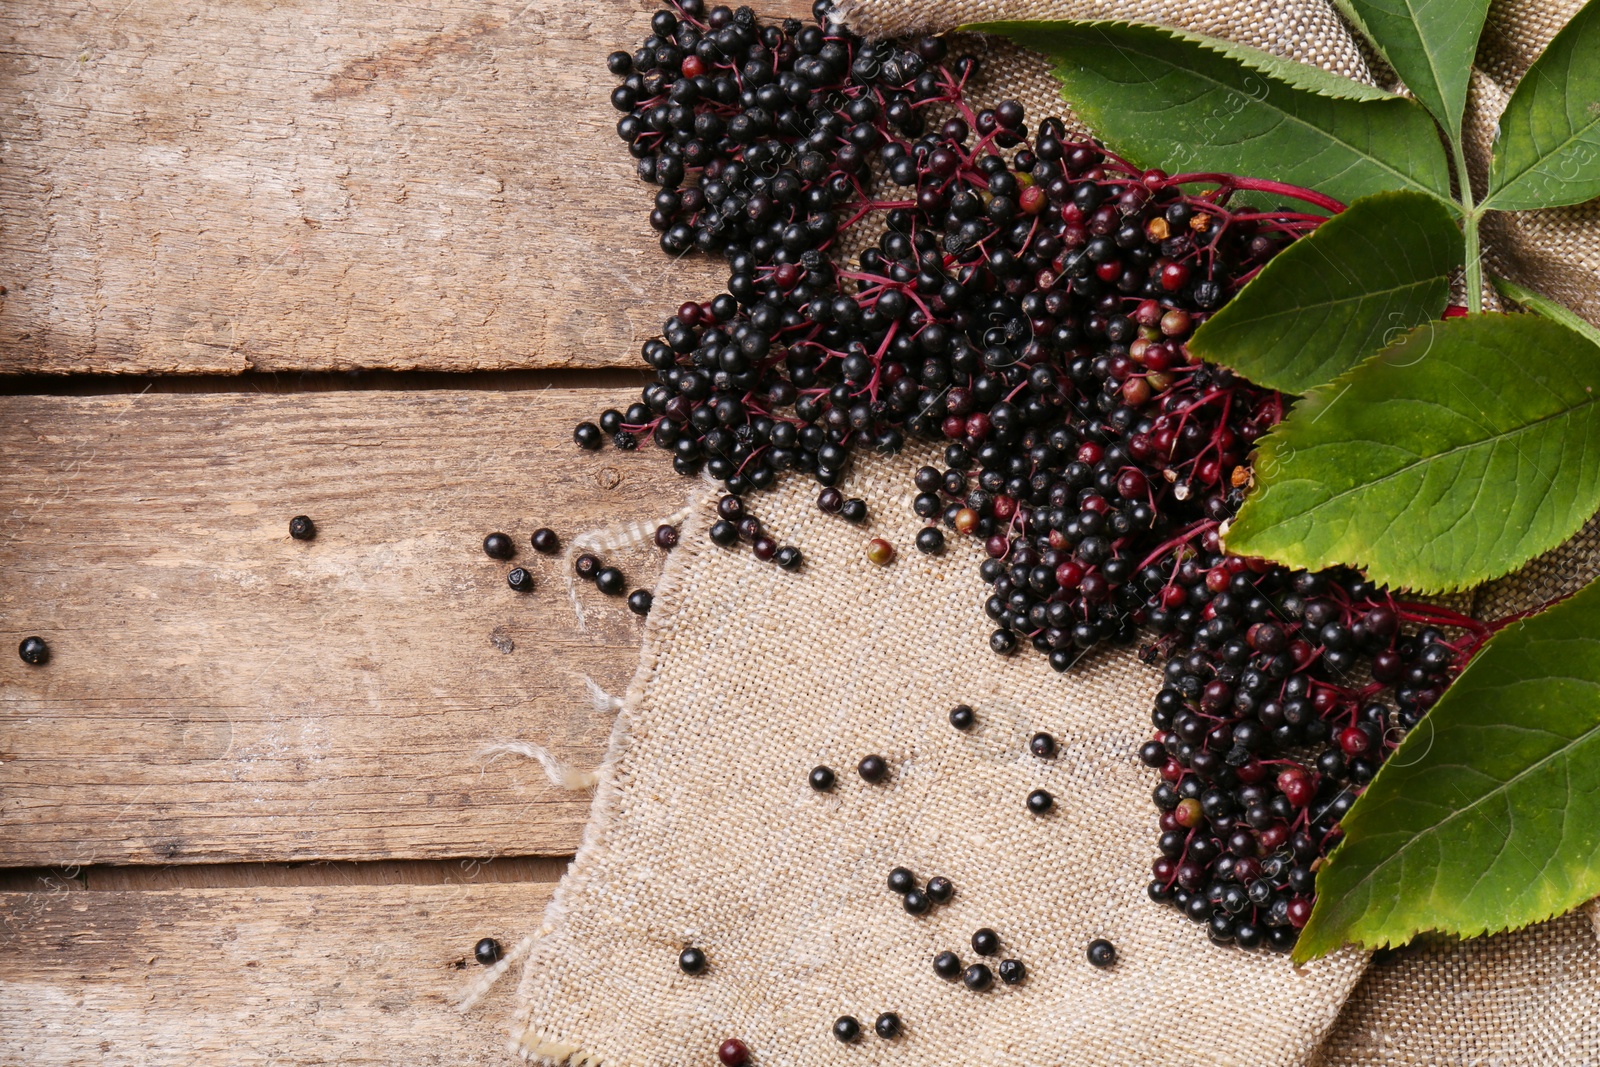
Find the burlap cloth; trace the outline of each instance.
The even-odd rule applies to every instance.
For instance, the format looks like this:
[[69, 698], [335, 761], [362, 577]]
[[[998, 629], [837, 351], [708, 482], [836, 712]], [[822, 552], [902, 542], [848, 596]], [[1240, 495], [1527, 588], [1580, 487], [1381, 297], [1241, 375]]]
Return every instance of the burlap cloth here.
[[[1155, 835], [1151, 774], [1135, 761], [1160, 675], [1127, 652], [1100, 654], [1064, 677], [1031, 652], [1001, 659], [986, 649], [978, 545], [955, 537], [941, 557], [915, 553], [910, 471], [931, 457], [914, 449], [899, 458], [859, 460], [842, 488], [870, 505], [865, 530], [819, 512], [810, 480], [794, 477], [750, 503], [778, 539], [805, 551], [799, 575], [708, 542], [709, 495], [702, 492], [659, 581], [639, 669], [622, 703], [583, 845], [536, 934], [521, 980], [512, 1047], [534, 1061], [596, 1065], [708, 1065], [726, 1037], [745, 1040], [756, 1064], [1032, 1064], [1095, 1067], [1600, 1064], [1600, 954], [1590, 912], [1466, 944], [1432, 938], [1372, 962], [1353, 950], [1298, 970], [1282, 956], [1211, 947], [1198, 926], [1144, 898]], [[1380, 84], [1391, 79], [1320, 0], [1082, 3], [1071, 0], [850, 0], [849, 21], [865, 33], [898, 33], [996, 17], [1138, 17], [1219, 34]], [[1521, 217], [1493, 234], [1492, 265], [1597, 317], [1596, 205]], [[1490, 129], [1509, 89], [1578, 2], [1493, 8], [1474, 86], [1472, 130]], [[1534, 605], [1600, 572], [1600, 528], [1593, 524], [1574, 542], [1478, 595], [1480, 611], [1490, 615]], [[1028, 965], [1027, 982], [974, 993], [934, 976], [930, 959], [946, 948], [974, 961], [968, 938], [981, 925], [999, 931], [1004, 953]], [[1063, 110], [1039, 57], [991, 43], [981, 98], [1019, 97], [1035, 119]], [[884, 879], [894, 865], [954, 879], [955, 899], [925, 916], [906, 915]], [[1085, 944], [1100, 936], [1116, 943], [1120, 962], [1103, 972], [1085, 963]], [[844, 1013], [860, 1018], [868, 1033], [849, 1048], [831, 1037], [831, 1020]], [[886, 537], [901, 553], [889, 568], [870, 566], [862, 551], [869, 536]], [[853, 768], [869, 752], [889, 759], [889, 781], [867, 786]], [[887, 1043], [870, 1034], [871, 1019], [892, 1009], [905, 1021], [903, 1036]], [[1044, 762], [1027, 754], [1027, 738], [1040, 729], [1057, 736], [1060, 756]], [[1057, 809], [1041, 819], [1026, 812], [1024, 797], [1040, 786], [1057, 796]], [[676, 967], [687, 944], [704, 948], [711, 966], [693, 978]], [[839, 772], [833, 792], [813, 793], [805, 777], [819, 763]], [[979, 726], [961, 734], [945, 718], [957, 702], [975, 707]]]

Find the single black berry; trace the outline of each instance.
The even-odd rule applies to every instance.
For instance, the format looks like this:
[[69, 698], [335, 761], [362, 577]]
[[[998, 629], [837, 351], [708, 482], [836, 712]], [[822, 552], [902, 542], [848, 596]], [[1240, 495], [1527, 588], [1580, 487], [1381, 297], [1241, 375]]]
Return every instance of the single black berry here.
[[936, 527], [930, 526], [924, 528], [917, 534], [915, 542], [917, 549], [926, 554], [936, 554], [942, 552], [945, 546], [944, 534]]
[[525, 592], [533, 589], [534, 585], [533, 577], [526, 569], [518, 567], [511, 570], [507, 575], [507, 583], [514, 591]]
[[936, 876], [928, 881], [925, 891], [931, 901], [941, 904], [947, 902], [953, 894], [954, 887], [950, 879], [940, 876]]
[[773, 558], [777, 565], [781, 568], [788, 571], [796, 571], [800, 569], [803, 563], [803, 558], [800, 550], [792, 546], [785, 546], [779, 548]]
[[1050, 734], [1043, 732], [1038, 732], [1031, 738], [1029, 746], [1030, 750], [1034, 756], [1043, 759], [1053, 758], [1057, 752], [1057, 746], [1055, 740]]
[[992, 928], [980, 928], [971, 935], [971, 944], [974, 951], [983, 956], [992, 956], [998, 953], [1000, 945], [999, 935]]
[[575, 443], [580, 447], [587, 450], [598, 450], [603, 446], [604, 436], [599, 427], [592, 422], [585, 421], [578, 424], [575, 429], [573, 437]]
[[945, 951], [936, 955], [933, 961], [933, 969], [938, 976], [947, 980], [954, 980], [962, 975], [962, 963], [954, 952]]
[[613, 567], [603, 567], [595, 575], [596, 586], [604, 594], [614, 596], [622, 595], [626, 590], [626, 578], [620, 569]]
[[549, 555], [558, 552], [560, 547], [560, 541], [558, 535], [552, 530], [542, 526], [534, 532], [531, 539], [532, 547], [541, 554]]
[[920, 890], [913, 888], [904, 894], [903, 907], [909, 914], [918, 915], [926, 913], [931, 905], [929, 898]]
[[863, 780], [871, 784], [879, 784], [887, 778], [889, 771], [888, 763], [879, 755], [868, 755], [861, 760], [858, 765], [858, 773]]
[[49, 648], [43, 639], [37, 636], [30, 636], [21, 641], [18, 649], [20, 658], [25, 662], [32, 665], [42, 665], [48, 661], [50, 654]]
[[307, 541], [315, 538], [317, 531], [312, 519], [304, 515], [292, 517], [289, 524], [289, 532], [292, 539]]
[[884, 1012], [877, 1017], [874, 1024], [874, 1030], [881, 1039], [888, 1040], [895, 1038], [900, 1032], [902, 1024], [898, 1014], [891, 1012]]
[[706, 956], [702, 950], [692, 946], [683, 948], [678, 958], [678, 965], [683, 972], [690, 975], [700, 974], [706, 967]]
[[1116, 962], [1116, 951], [1112, 943], [1104, 939], [1095, 939], [1089, 943], [1086, 954], [1089, 962], [1097, 968], [1108, 968]]
[[845, 1015], [835, 1020], [832, 1030], [834, 1037], [841, 1042], [848, 1043], [855, 1041], [860, 1033], [860, 1024], [853, 1016]]
[[484, 553], [493, 559], [504, 560], [512, 558], [515, 553], [515, 547], [511, 538], [504, 533], [494, 532], [484, 537], [483, 546]]
[[726, 547], [734, 544], [738, 541], [739, 535], [737, 526], [732, 522], [725, 520], [719, 520], [710, 526], [709, 537], [717, 545]]
[[996, 966], [997, 973], [1002, 982], [1011, 985], [1020, 984], [1026, 978], [1026, 968], [1020, 960], [1014, 959], [1004, 959]]
[[589, 553], [582, 553], [574, 559], [574, 570], [578, 577], [591, 581], [595, 580], [603, 565], [599, 558]]
[[868, 512], [866, 502], [858, 498], [851, 498], [843, 501], [838, 513], [841, 517], [850, 522], [859, 524], [866, 521]]
[[974, 725], [975, 719], [973, 709], [969, 706], [963, 704], [953, 707], [949, 713], [949, 723], [958, 730], [968, 730]]
[[657, 547], [665, 550], [669, 550], [676, 546], [679, 540], [679, 531], [677, 527], [669, 524], [661, 524], [655, 532], [654, 541]]
[[819, 509], [828, 514], [838, 514], [845, 501], [842, 493], [837, 488], [829, 487], [823, 489], [820, 493], [817, 501]]
[[630, 594], [627, 601], [628, 607], [634, 614], [642, 616], [649, 614], [653, 604], [653, 596], [651, 592], [643, 589], [639, 589]]
[[1037, 789], [1029, 793], [1027, 800], [1027, 806], [1029, 811], [1036, 815], [1043, 815], [1050, 811], [1054, 803], [1054, 798], [1047, 790]]
[[962, 975], [962, 981], [969, 990], [976, 991], [983, 991], [991, 986], [993, 977], [989, 967], [981, 963], [974, 963], [966, 968]]
[[743, 500], [738, 496], [729, 494], [720, 498], [717, 505], [717, 510], [719, 517], [732, 521], [737, 521], [745, 516]]
[[501, 959], [503, 954], [502, 947], [496, 939], [487, 937], [477, 942], [474, 948], [474, 957], [479, 964], [486, 966], [493, 965]]
[[819, 792], [831, 790], [835, 783], [835, 775], [830, 767], [819, 765], [812, 770], [809, 775], [809, 783], [812, 789]]
[[887, 879], [889, 889], [900, 894], [904, 894], [916, 888], [916, 880], [913, 872], [904, 867], [895, 867], [890, 872]]

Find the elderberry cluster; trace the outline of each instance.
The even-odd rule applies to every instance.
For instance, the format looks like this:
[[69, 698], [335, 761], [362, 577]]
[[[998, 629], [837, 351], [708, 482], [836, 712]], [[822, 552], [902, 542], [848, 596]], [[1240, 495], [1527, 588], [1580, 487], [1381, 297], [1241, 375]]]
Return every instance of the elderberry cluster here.
[[[1338, 837], [1338, 819], [1399, 737], [1434, 702], [1469, 649], [1434, 627], [1476, 625], [1436, 608], [1400, 603], [1350, 571], [1309, 574], [1223, 554], [1220, 537], [1250, 485], [1249, 451], [1283, 413], [1283, 398], [1188, 356], [1186, 338], [1280, 249], [1323, 219], [1303, 206], [1261, 209], [1235, 203], [1239, 188], [1266, 189], [1327, 209], [1316, 193], [1235, 177], [1139, 171], [1048, 117], [1030, 130], [1015, 100], [974, 111], [963, 95], [979, 61], [949, 54], [943, 38], [869, 42], [826, 22], [826, 0], [818, 0], [814, 23], [759, 24], [752, 11], [679, 0], [638, 50], [610, 56], [618, 129], [645, 180], [659, 186], [650, 220], [667, 254], [718, 253], [729, 265], [726, 292], [683, 304], [641, 351], [656, 376], [633, 405], [577, 427], [580, 446], [632, 449], [648, 435], [686, 476], [707, 471], [735, 498], [771, 486], [782, 471], [802, 471], [822, 485], [825, 511], [849, 505], [833, 487], [858, 452], [896, 453], [911, 438], [943, 442], [942, 464], [917, 470], [914, 510], [931, 525], [983, 539], [992, 649], [1004, 655], [1027, 643], [1065, 672], [1097, 645], [1155, 634], [1143, 654], [1167, 670], [1142, 761], [1160, 771], [1161, 838], [1150, 894], [1206, 924], [1215, 941], [1286, 948], [1309, 913], [1315, 862]], [[872, 222], [883, 230], [851, 263], [837, 246]]]

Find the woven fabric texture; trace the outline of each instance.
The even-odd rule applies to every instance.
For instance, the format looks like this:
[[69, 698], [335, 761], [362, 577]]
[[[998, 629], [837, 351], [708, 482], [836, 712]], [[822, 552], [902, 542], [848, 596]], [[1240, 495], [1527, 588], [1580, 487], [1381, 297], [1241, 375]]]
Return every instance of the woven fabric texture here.
[[[512, 1045], [525, 1058], [556, 1065], [708, 1064], [723, 1038], [745, 1040], [757, 1065], [886, 1063], [1069, 1064], [1073, 1067], [1600, 1065], [1600, 954], [1589, 912], [1471, 943], [1426, 942], [1373, 963], [1352, 951], [1300, 970], [1281, 957], [1212, 948], [1196, 926], [1143, 898], [1154, 835], [1149, 774], [1135, 761], [1159, 675], [1127, 652], [1098, 654], [1064, 678], [1032, 653], [1000, 659], [983, 646], [978, 546], [959, 538], [938, 558], [916, 554], [909, 474], [922, 456], [861, 461], [844, 486], [872, 509], [865, 530], [818, 512], [811, 482], [795, 478], [751, 503], [780, 540], [803, 548], [807, 567], [797, 575], [708, 543], [709, 506], [702, 500], [659, 581], [640, 666], [620, 712], [584, 844], [543, 922], [523, 972]], [[1227, 37], [1380, 85], [1392, 78], [1321, 0], [845, 0], [844, 15], [856, 30], [883, 36], [997, 18], [1100, 17], [1160, 22]], [[1600, 320], [1600, 211], [1594, 204], [1502, 220], [1489, 232], [1488, 265]], [[1474, 170], [1481, 179], [1494, 120], [1513, 86], [1580, 0], [1493, 4], [1478, 64], [1468, 125]], [[1523, 572], [1477, 591], [1476, 612], [1488, 618], [1533, 607], [1600, 574], [1600, 521]], [[1033, 117], [1066, 113], [1042, 58], [1001, 41], [976, 41], [986, 60], [976, 99], [1019, 98]], [[975, 994], [935, 977], [929, 962], [942, 949], [973, 962], [969, 936], [988, 925], [1029, 969], [1026, 983]], [[905, 914], [884, 880], [893, 865], [954, 879], [955, 899], [921, 918]], [[1088, 966], [1083, 947], [1095, 936], [1113, 940], [1121, 959], [1106, 972]], [[856, 1047], [834, 1041], [829, 1024], [841, 1013], [857, 1016], [869, 1030]], [[905, 1020], [904, 1035], [889, 1043], [870, 1035], [870, 1019], [891, 1009]], [[870, 752], [889, 759], [889, 781], [869, 787], [853, 769]], [[885, 536], [902, 554], [886, 569], [865, 562], [868, 537]], [[945, 710], [963, 701], [977, 709], [979, 726], [965, 735], [947, 725]], [[1026, 753], [1034, 730], [1054, 733], [1061, 755], [1043, 762]], [[675, 966], [680, 948], [702, 947], [711, 965], [695, 978]], [[1024, 810], [1025, 794], [1043, 786], [1059, 804], [1043, 819]], [[833, 792], [812, 793], [805, 776], [819, 762], [839, 773]]]
[[[1142, 1067], [1148, 1063], [1270, 1066], [1302, 1063], [1332, 1023], [1364, 964], [1353, 952], [1298, 970], [1282, 956], [1211, 948], [1198, 926], [1144, 897], [1155, 833], [1150, 774], [1135, 759], [1160, 675], [1124, 651], [1094, 656], [1065, 679], [1036, 654], [996, 657], [981, 639], [979, 546], [965, 538], [934, 558], [915, 552], [910, 472], [932, 454], [862, 461], [844, 487], [869, 502], [867, 529], [820, 513], [809, 481], [794, 478], [754, 503], [765, 525], [806, 553], [799, 575], [707, 542], [708, 507], [691, 518], [659, 584], [640, 671], [626, 696], [585, 844], [561, 887], [524, 973], [518, 1047], [536, 1059], [604, 1064], [705, 1064], [723, 1038], [741, 1037], [759, 1064], [908, 1063], [1059, 1063], [1085, 1067]], [[970, 935], [987, 925], [1029, 970], [1025, 983], [975, 994], [932, 973], [932, 956], [947, 948], [971, 963]], [[920, 918], [906, 914], [884, 880], [894, 865], [955, 881], [953, 901]], [[903, 1037], [845, 1048], [829, 1034], [835, 1016], [873, 1017], [892, 1009], [906, 1021]], [[1120, 962], [1103, 972], [1085, 962], [1085, 945], [1101, 936], [1117, 945]], [[863, 556], [870, 536], [885, 537], [901, 551], [893, 565], [876, 569]], [[711, 964], [701, 977], [680, 974], [675, 958], [687, 944], [703, 947]], [[870, 752], [890, 761], [889, 781], [867, 786], [853, 769]], [[1059, 756], [1041, 761], [1027, 752], [1028, 737], [1042, 729], [1058, 738]], [[951, 728], [946, 710], [961, 702], [976, 708], [978, 724], [969, 734]], [[839, 772], [833, 792], [813, 793], [805, 777], [819, 763]], [[1059, 799], [1044, 818], [1026, 811], [1026, 794], [1042, 786]], [[1226, 1026], [1205, 1004], [1229, 1004]]]

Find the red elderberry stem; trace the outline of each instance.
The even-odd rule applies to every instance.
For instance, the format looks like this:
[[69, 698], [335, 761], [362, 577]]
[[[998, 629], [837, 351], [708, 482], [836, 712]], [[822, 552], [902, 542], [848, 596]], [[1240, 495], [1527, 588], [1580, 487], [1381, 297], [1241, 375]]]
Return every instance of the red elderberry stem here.
[[1238, 190], [1263, 192], [1289, 197], [1321, 207], [1335, 214], [1341, 213], [1347, 207], [1344, 203], [1316, 191], [1280, 182], [1219, 173], [1187, 173], [1167, 178], [1166, 184], [1184, 184], [1201, 182], [1214, 183], [1229, 191]]

